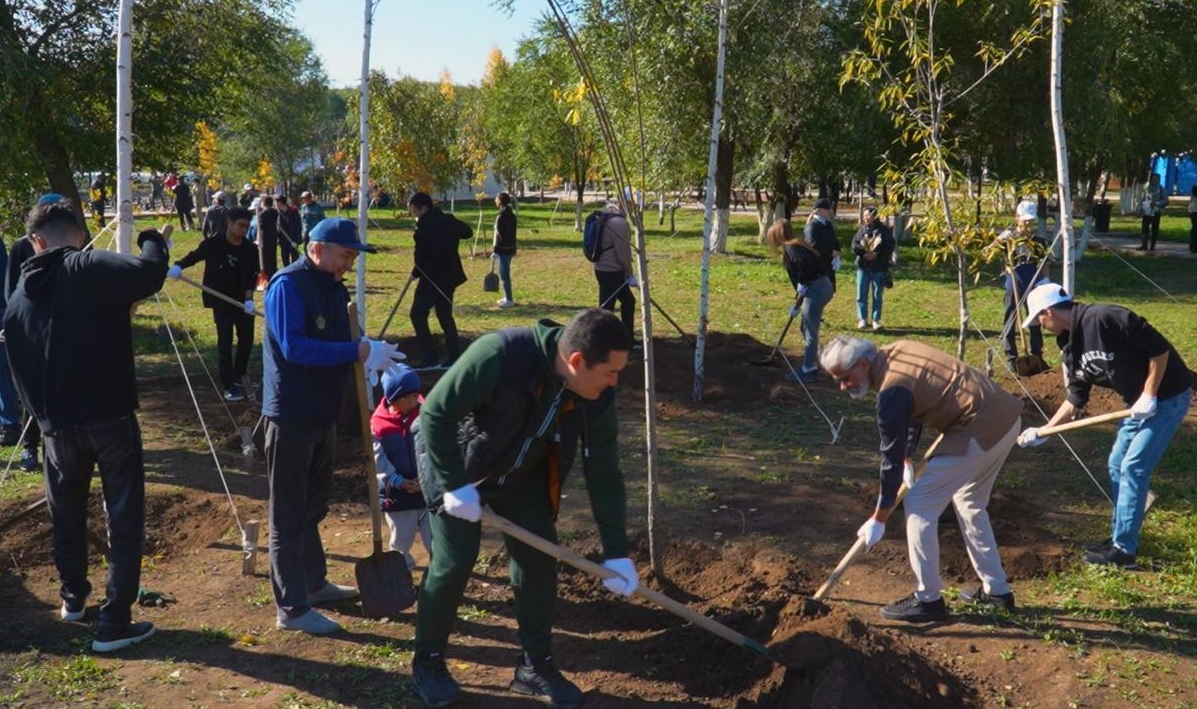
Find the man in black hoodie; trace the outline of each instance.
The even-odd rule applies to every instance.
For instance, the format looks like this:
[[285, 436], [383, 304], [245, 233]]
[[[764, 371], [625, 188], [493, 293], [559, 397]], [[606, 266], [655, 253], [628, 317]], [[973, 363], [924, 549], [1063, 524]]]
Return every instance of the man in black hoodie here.
[[[141, 436], [135, 412], [138, 407], [130, 316], [133, 304], [161, 290], [169, 261], [165, 235], [154, 230], [142, 231], [138, 238], [141, 256], [81, 250], [85, 239], [70, 201], [60, 200], [37, 205], [28, 215], [27, 230], [35, 255], [23, 264], [20, 278], [10, 298], [3, 322], [14, 380], [22, 398], [37, 420], [45, 448], [45, 483], [53, 527], [53, 552], [60, 578], [61, 618], [75, 622], [84, 619], [89, 592], [86, 526], [88, 493], [93, 470], [98, 465], [108, 520], [110, 548], [105, 601], [100, 609], [92, 647], [97, 652], [113, 651], [144, 640], [155, 632], [152, 623], [131, 621], [131, 608], [137, 598], [144, 541], [144, 466]], [[79, 354], [86, 352], [89, 363], [79, 367]]]
[[407, 204], [417, 218], [415, 234], [414, 266], [411, 276], [419, 279], [414, 296], [410, 316], [424, 359], [423, 366], [428, 367], [437, 365], [437, 351], [428, 323], [430, 312], [435, 309], [438, 320], [444, 334], [447, 356], [442, 365], [449, 366], [461, 352], [453, 310], [454, 290], [467, 280], [458, 251], [458, 242], [472, 238], [473, 230], [469, 225], [435, 207], [430, 196], [422, 192], [416, 192]]

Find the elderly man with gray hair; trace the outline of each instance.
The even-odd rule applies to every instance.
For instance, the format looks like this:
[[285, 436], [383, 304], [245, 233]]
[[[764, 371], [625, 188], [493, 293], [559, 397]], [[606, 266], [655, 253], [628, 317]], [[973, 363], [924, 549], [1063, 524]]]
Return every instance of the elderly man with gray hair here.
[[[1004, 572], [986, 507], [997, 476], [1020, 431], [1022, 402], [978, 371], [942, 351], [915, 341], [901, 340], [881, 347], [859, 337], [839, 336], [826, 345], [819, 360], [842, 391], [859, 400], [871, 390], [877, 391], [877, 422], [880, 436], [881, 490], [875, 510], [857, 533], [871, 549], [882, 537], [902, 485], [908, 488], [904, 501], [909, 559], [918, 584], [914, 593], [880, 609], [883, 619], [926, 623], [947, 618], [939, 569], [938, 519], [950, 502], [954, 506], [972, 565], [982, 583], [980, 587], [960, 594], [967, 601], [1013, 611], [1015, 598]], [[943, 436], [921, 475], [915, 479], [912, 457], [925, 423]]]

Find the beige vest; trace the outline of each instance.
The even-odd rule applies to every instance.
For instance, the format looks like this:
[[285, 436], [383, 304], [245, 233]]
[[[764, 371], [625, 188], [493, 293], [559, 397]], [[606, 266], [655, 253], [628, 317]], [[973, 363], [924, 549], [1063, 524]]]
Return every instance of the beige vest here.
[[987, 451], [999, 442], [1019, 418], [1023, 409], [1021, 400], [998, 387], [991, 379], [957, 359], [935, 348], [914, 341], [902, 340], [880, 348], [870, 372], [871, 384], [878, 393], [895, 386], [904, 387], [913, 394], [913, 419], [944, 434], [936, 455], [953, 456], [965, 455], [970, 439], [976, 439], [981, 448]]

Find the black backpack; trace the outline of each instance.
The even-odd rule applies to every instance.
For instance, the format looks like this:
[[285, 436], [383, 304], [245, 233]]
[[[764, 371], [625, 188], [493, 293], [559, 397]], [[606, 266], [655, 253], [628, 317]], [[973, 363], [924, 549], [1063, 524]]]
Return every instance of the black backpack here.
[[597, 262], [605, 249], [603, 245], [602, 237], [606, 221], [614, 214], [601, 210], [596, 210], [587, 217], [584, 225], [582, 249], [585, 256], [591, 262]]

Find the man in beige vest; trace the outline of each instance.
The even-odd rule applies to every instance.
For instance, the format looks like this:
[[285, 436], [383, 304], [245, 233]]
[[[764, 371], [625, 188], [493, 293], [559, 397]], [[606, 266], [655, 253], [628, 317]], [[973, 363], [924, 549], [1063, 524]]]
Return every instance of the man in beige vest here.
[[[939, 350], [914, 341], [898, 341], [880, 348], [861, 338], [841, 336], [826, 344], [819, 360], [840, 388], [854, 398], [862, 398], [871, 390], [877, 391], [877, 420], [880, 437], [881, 489], [875, 510], [858, 532], [868, 549], [880, 541], [902, 485], [909, 488], [904, 501], [909, 559], [918, 584], [914, 593], [880, 609], [883, 619], [926, 623], [947, 618], [939, 569], [938, 519], [950, 502], [954, 507], [972, 564], [982, 583], [979, 588], [960, 593], [968, 601], [1013, 611], [1015, 598], [1003, 569], [987, 510], [992, 487], [1007, 456], [1017, 440], [1021, 422], [1022, 401], [998, 387], [983, 374]], [[944, 436], [920, 477], [914, 480], [913, 454], [925, 424]]]

